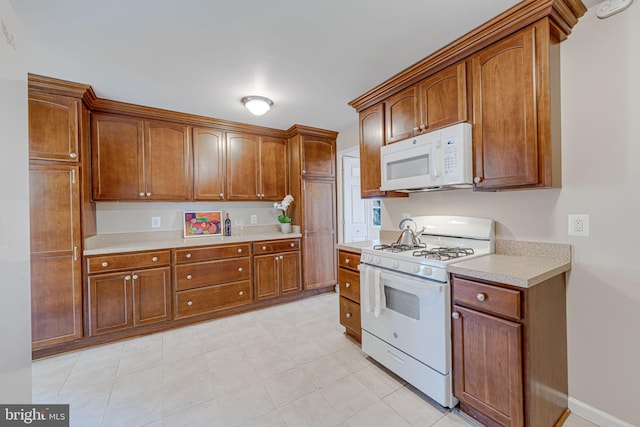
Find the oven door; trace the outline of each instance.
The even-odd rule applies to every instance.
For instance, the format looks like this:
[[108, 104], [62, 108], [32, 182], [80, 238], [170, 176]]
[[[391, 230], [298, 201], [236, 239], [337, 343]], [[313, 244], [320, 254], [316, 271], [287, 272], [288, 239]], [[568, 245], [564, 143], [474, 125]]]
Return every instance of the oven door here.
[[[448, 313], [450, 300], [448, 284], [433, 281], [362, 264], [360, 268], [361, 302], [361, 321], [362, 329], [444, 375], [448, 375], [450, 371], [450, 326]], [[371, 301], [366, 301], [366, 296], [375, 297], [375, 286], [380, 286], [384, 293], [384, 302], [377, 313]], [[379, 279], [379, 284], [373, 283]]]

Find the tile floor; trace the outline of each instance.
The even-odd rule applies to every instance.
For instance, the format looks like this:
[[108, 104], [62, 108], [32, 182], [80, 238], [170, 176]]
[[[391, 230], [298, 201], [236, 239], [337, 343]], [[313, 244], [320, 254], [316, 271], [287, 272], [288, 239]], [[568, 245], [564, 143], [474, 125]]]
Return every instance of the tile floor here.
[[[457, 411], [440, 407], [366, 357], [357, 346], [343, 336], [343, 329], [338, 322], [338, 298], [336, 294], [326, 294], [304, 300], [170, 331], [40, 360], [33, 363], [33, 403], [70, 403], [71, 427], [109, 426], [125, 427], [142, 426], [207, 426], [274, 426], [291, 427], [332, 426], [401, 427], [406, 426], [466, 427], [475, 425]], [[572, 414], [565, 427], [594, 427], [590, 423]]]

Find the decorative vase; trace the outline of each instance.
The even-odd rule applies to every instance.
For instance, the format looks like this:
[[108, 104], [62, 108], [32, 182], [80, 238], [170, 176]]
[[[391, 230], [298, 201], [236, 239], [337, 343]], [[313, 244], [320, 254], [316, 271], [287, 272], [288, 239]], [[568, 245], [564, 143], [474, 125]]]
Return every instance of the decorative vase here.
[[280, 223], [281, 231], [283, 233], [291, 233], [292, 229], [291, 228], [291, 223]]

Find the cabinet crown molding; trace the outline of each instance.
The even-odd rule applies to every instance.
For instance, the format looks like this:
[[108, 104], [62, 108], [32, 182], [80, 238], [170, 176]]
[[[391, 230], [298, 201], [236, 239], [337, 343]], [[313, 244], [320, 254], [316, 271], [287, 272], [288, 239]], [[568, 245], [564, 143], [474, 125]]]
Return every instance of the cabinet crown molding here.
[[97, 98], [95, 93], [90, 85], [63, 80], [29, 73], [28, 76], [28, 87], [29, 91], [35, 91], [64, 96], [72, 97], [82, 99], [85, 103], [88, 106], [92, 105]]
[[497, 41], [541, 19], [548, 18], [552, 34], [558, 42], [566, 39], [577, 22], [579, 18], [583, 16], [587, 9], [581, 0], [525, 0], [518, 3], [509, 9], [447, 45], [420, 61], [397, 74], [348, 103], [359, 112], [381, 101], [399, 91], [431, 75]]
[[323, 138], [336, 139], [339, 132], [317, 128], [296, 124], [287, 129], [287, 137], [290, 138], [294, 137], [296, 135], [302, 134], [310, 136], [314, 136]]

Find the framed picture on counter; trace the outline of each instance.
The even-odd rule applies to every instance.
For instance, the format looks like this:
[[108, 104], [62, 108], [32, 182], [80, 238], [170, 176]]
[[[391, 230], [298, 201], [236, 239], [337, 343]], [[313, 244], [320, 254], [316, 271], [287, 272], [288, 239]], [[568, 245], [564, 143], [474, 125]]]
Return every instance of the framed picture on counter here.
[[183, 218], [184, 220], [184, 238], [222, 235], [221, 215], [221, 211], [206, 211], [204, 212], [184, 212]]

